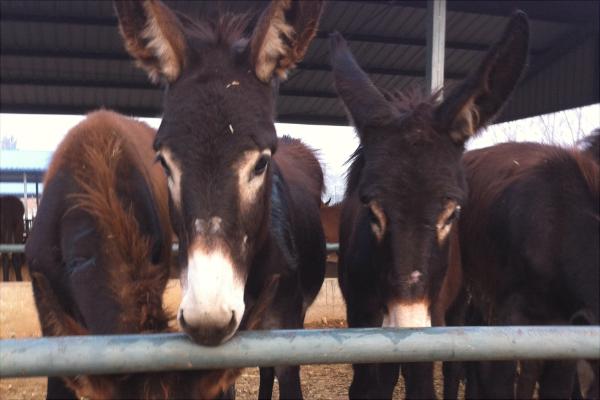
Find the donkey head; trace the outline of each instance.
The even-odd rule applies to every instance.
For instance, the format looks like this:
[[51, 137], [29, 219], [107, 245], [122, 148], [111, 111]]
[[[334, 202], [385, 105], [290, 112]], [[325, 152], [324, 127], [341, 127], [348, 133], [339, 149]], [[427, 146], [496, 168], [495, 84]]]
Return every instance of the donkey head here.
[[496, 115], [517, 84], [526, 63], [528, 48], [528, 19], [520, 12], [513, 16], [501, 40], [489, 51], [479, 68], [440, 104], [436, 96], [426, 101], [416, 102], [405, 95], [381, 93], [358, 66], [346, 44], [339, 34], [331, 35], [331, 59], [336, 89], [343, 101], [359, 135], [360, 143], [348, 176], [347, 198], [355, 198], [364, 205], [357, 218], [372, 229], [373, 245], [382, 256], [377, 272], [383, 295], [381, 303], [385, 326], [426, 326], [431, 324], [430, 306], [435, 300], [447, 267], [448, 236], [459, 215], [465, 196], [466, 185], [460, 164], [465, 142]]
[[215, 21], [198, 22], [174, 13], [157, 0], [129, 1], [114, 2], [126, 48], [153, 80], [161, 80], [167, 84], [163, 117], [155, 144], [158, 159], [168, 176], [171, 218], [180, 242], [180, 261], [183, 298], [178, 315], [179, 324], [194, 339], [202, 344], [216, 345], [230, 338], [238, 328], [245, 310], [244, 290], [253, 255], [264, 243], [267, 235], [272, 171], [270, 164], [277, 142], [274, 120], [275, 89], [278, 81], [303, 57], [316, 31], [322, 8], [322, 1], [273, 1], [262, 14], [250, 35], [246, 37], [243, 33], [248, 29], [246, 17], [226, 15]]

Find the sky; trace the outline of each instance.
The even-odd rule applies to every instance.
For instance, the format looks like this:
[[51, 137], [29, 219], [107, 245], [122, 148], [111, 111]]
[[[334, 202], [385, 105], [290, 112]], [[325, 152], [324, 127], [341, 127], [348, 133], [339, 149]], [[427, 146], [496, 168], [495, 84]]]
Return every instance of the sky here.
[[[509, 140], [518, 141], [529, 141], [570, 145], [600, 126], [600, 103], [590, 106], [494, 125], [480, 132], [468, 142], [467, 149], [481, 148]], [[346, 167], [346, 162], [359, 144], [353, 128], [349, 127], [293, 124], [276, 124], [278, 135], [284, 134], [299, 138], [317, 151], [325, 172], [327, 191], [323, 200], [340, 201], [343, 195]], [[35, 151], [54, 151], [68, 130], [85, 117], [70, 115], [43, 115], [9, 114], [0, 114], [0, 139], [13, 136], [16, 140], [17, 149]], [[157, 129], [161, 119], [155, 118], [139, 118]], [[3, 182], [0, 186], [7, 188]]]

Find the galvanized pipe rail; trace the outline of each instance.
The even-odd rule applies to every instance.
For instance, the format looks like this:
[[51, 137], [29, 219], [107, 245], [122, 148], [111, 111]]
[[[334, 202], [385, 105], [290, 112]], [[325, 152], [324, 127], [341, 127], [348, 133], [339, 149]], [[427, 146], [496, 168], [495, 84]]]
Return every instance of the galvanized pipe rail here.
[[[25, 245], [23, 244], [0, 244], [0, 253], [24, 253]], [[327, 243], [326, 247], [328, 252], [335, 251], [339, 250], [339, 243]], [[172, 251], [177, 252], [179, 248], [177, 243], [172, 244]]]
[[106, 336], [85, 336], [35, 339], [12, 339], [0, 341], [0, 377], [50, 376], [141, 372], [146, 371], [181, 370], [281, 365], [390, 362], [537, 359], [600, 359], [600, 326], [573, 327], [567, 326], [512, 326], [508, 327], [447, 327], [402, 329], [378, 328], [356, 329], [248, 331], [239, 333], [227, 343], [217, 347], [206, 347], [193, 344], [184, 334], [169, 334]]

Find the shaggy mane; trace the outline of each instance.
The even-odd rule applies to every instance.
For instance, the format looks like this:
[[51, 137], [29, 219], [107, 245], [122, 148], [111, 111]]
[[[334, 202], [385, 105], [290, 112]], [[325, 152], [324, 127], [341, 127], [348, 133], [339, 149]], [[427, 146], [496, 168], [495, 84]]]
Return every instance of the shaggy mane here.
[[[81, 159], [81, 167], [75, 171], [74, 177], [82, 192], [72, 195], [78, 205], [93, 217], [104, 240], [105, 255], [110, 253], [112, 261], [120, 260], [109, 269], [110, 286], [122, 310], [120, 317], [120, 327], [130, 332], [161, 331], [166, 330], [169, 319], [162, 308], [162, 296], [168, 277], [168, 268], [158, 268], [150, 262], [150, 239], [141, 234], [138, 222], [135, 217], [131, 205], [125, 206], [114, 190], [115, 184], [119, 179], [119, 169], [123, 167], [125, 162], [131, 163], [131, 155], [126, 157], [127, 150], [124, 138], [113, 131], [109, 134], [99, 135], [94, 142], [84, 147]], [[89, 171], [94, 171], [94, 179], [90, 179]]]
[[232, 46], [241, 39], [245, 39], [245, 34], [249, 27], [254, 17], [247, 13], [241, 14], [237, 14], [230, 12], [219, 12], [215, 18], [205, 18], [194, 19], [180, 12], [175, 12], [185, 29], [190, 38], [198, 40], [205, 43], [228, 46]]

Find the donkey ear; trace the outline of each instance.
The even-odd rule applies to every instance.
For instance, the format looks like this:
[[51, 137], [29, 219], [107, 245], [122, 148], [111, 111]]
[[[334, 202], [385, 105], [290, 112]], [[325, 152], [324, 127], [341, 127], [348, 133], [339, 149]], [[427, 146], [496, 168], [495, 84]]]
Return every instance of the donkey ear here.
[[333, 32], [330, 37], [330, 54], [335, 87], [337, 92], [344, 104], [350, 117], [358, 131], [361, 141], [365, 139], [362, 129], [369, 124], [375, 125], [385, 124], [398, 114], [394, 107], [388, 102], [384, 96], [375, 86], [364, 71], [360, 68], [353, 56], [346, 42], [338, 32]]
[[175, 82], [184, 66], [186, 51], [186, 43], [182, 26], [173, 12], [158, 0], [115, 0], [114, 5], [119, 21], [119, 28], [127, 50], [137, 61], [138, 66], [146, 70], [151, 80], [156, 83], [162, 78], [169, 82]]
[[454, 91], [443, 102], [436, 111], [436, 116], [441, 130], [449, 133], [453, 141], [461, 145], [480, 129], [488, 124], [499, 112], [519, 81], [527, 61], [529, 45], [529, 22], [526, 14], [520, 11], [516, 11], [511, 18], [500, 41], [492, 47], [477, 70], [472, 74]]
[[253, 32], [250, 43], [250, 60], [255, 70], [256, 75], [262, 82], [269, 83], [275, 74], [280, 78], [285, 79], [289, 70], [294, 68], [296, 63], [302, 60], [307, 50], [309, 45], [316, 33], [323, 6], [323, 0], [302, 1], [298, 0], [273, 0], [261, 16]]

